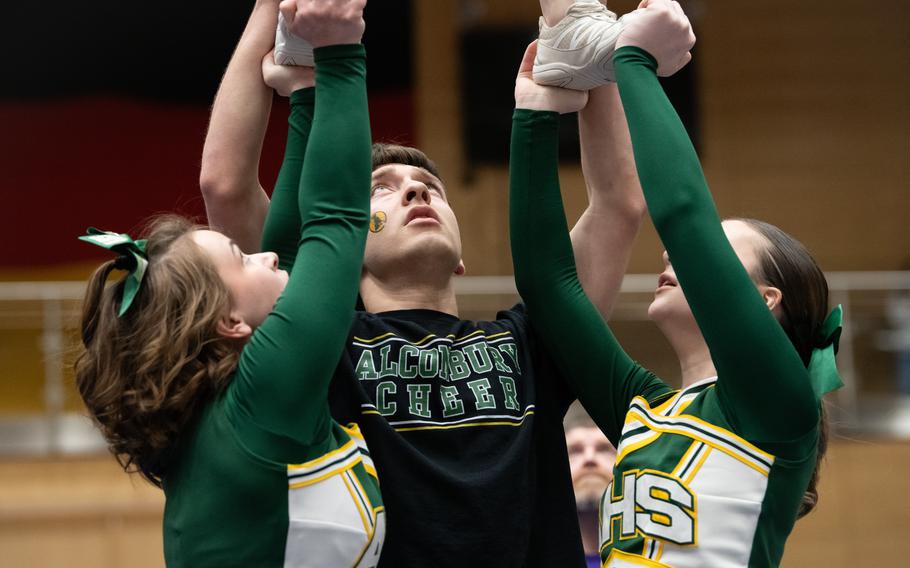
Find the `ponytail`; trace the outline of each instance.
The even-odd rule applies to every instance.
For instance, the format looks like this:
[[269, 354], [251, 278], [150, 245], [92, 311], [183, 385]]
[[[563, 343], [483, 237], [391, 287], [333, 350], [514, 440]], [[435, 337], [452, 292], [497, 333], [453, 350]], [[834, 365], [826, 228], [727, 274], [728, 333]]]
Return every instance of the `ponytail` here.
[[813, 511], [817, 504], [819, 499], [818, 486], [821, 464], [826, 454], [829, 438], [829, 429], [824, 402], [823, 401], [820, 409], [819, 436], [815, 467], [806, 490], [802, 498], [796, 519], [800, 519]]

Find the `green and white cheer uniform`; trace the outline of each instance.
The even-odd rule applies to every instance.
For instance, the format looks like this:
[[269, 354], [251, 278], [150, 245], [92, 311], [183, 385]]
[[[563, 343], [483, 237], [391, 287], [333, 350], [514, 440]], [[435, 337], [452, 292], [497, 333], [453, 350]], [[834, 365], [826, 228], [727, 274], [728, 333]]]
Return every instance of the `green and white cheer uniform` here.
[[[329, 384], [346, 339], [359, 283], [369, 209], [370, 137], [366, 98], [364, 49], [359, 44], [316, 48], [317, 73], [316, 110], [309, 133], [313, 89], [294, 93], [288, 149], [270, 215], [287, 215], [282, 209], [293, 208], [295, 223], [282, 228], [294, 231], [294, 249], [282, 251], [282, 268], [294, 268], [285, 290], [273, 310], [244, 347], [235, 374], [223, 393], [203, 409], [192, 431], [183, 436], [170, 457], [163, 481], [166, 498], [164, 525], [165, 558], [169, 566], [313, 567], [376, 567], [385, 533], [385, 515], [374, 465], [357, 425], [343, 427], [331, 418], [327, 400]], [[310, 158], [301, 170], [303, 147]]]
[[622, 349], [603, 320], [585, 296], [577, 277], [557, 177], [557, 114], [516, 109], [513, 120], [510, 211], [516, 279], [534, 327], [593, 418], [618, 449], [613, 484], [603, 497], [601, 516], [602, 561], [605, 567], [765, 567], [778, 565], [816, 462], [819, 408], [804, 365], [780, 325], [767, 308], [725, 236], [688, 136], [656, 79], [654, 59], [636, 47], [618, 49], [614, 59], [619, 87], [631, 134], [637, 167], [649, 209], [719, 373], [677, 393], [631, 359]]

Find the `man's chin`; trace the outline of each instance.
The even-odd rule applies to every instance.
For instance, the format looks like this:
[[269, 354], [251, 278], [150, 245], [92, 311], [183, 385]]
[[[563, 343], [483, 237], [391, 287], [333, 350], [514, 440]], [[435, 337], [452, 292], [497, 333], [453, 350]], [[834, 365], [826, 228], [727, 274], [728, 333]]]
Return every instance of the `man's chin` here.
[[610, 480], [602, 476], [594, 476], [588, 475], [576, 481], [573, 486], [577, 501], [590, 500], [598, 501], [609, 485]]
[[400, 258], [414, 264], [415, 269], [423, 270], [439, 268], [440, 272], [450, 273], [454, 272], [460, 260], [460, 254], [445, 235], [439, 232], [429, 231], [424, 231], [416, 235], [401, 252]]
[[596, 495], [590, 494], [586, 494], [582, 495], [576, 494], [576, 507], [579, 512], [589, 511], [593, 512], [598, 510], [600, 506], [600, 502], [603, 495], [603, 491]]

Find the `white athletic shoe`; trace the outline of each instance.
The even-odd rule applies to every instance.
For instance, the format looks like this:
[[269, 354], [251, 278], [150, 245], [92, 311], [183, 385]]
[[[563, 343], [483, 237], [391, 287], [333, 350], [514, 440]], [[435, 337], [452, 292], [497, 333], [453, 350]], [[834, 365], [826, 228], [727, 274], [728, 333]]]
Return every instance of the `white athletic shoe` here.
[[283, 15], [279, 12], [274, 51], [274, 58], [276, 63], [282, 65], [308, 66], [310, 67], [314, 66], [313, 47], [304, 39], [291, 33], [288, 29]]
[[562, 20], [553, 27], [548, 27], [541, 16], [538, 46], [533, 69], [533, 78], [539, 84], [563, 87], [578, 90], [588, 90], [616, 80], [612, 60], [617, 39], [623, 28], [623, 20], [610, 11], [599, 0], [576, 0]]

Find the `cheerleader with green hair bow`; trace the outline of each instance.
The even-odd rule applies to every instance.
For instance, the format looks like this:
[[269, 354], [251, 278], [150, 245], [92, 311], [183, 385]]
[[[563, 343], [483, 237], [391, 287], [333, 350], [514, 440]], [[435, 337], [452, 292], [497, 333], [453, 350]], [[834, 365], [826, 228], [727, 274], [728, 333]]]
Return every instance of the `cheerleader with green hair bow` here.
[[[370, 135], [366, 90], [366, 58], [362, 43], [364, 0], [339, 0], [335, 2], [301, 3], [295, 16], [311, 31], [318, 85], [300, 88], [292, 94], [289, 138], [279, 183], [285, 196], [274, 211], [296, 219], [280, 231], [291, 245], [280, 252], [245, 253], [233, 239], [175, 216], [158, 218], [142, 240], [94, 229], [80, 239], [119, 254], [96, 270], [89, 284], [83, 309], [81, 353], [75, 365], [76, 383], [84, 403], [125, 470], [137, 472], [165, 491], [164, 556], [169, 567], [240, 566], [273, 567], [376, 567], [384, 541], [386, 517], [375, 468], [358, 425], [336, 423], [328, 408], [329, 384], [346, 341], [356, 299], [369, 221]], [[253, 14], [260, 29], [274, 30], [278, 5], [256, 7]], [[115, 269], [126, 274], [111, 285], [106, 282]]]
[[820, 268], [802, 244], [772, 225], [752, 219], [719, 219], [693, 146], [656, 77], [684, 66], [694, 39], [688, 21], [676, 2], [649, 0], [628, 16], [613, 59], [618, 86], [629, 126], [638, 173], [651, 218], [667, 250], [649, 313], [678, 355], [683, 388], [676, 390], [631, 359], [586, 297], [577, 276], [558, 184], [557, 114], [537, 101], [559, 99], [558, 89], [517, 100], [512, 135], [510, 215], [516, 281], [536, 329], [593, 419], [617, 448], [614, 481], [601, 500], [600, 550], [603, 566], [698, 567], [777, 567], [795, 521], [813, 509], [817, 501], [818, 467], [828, 440], [820, 397], [842, 385], [834, 362], [842, 316], [840, 307], [828, 312], [828, 286]]

